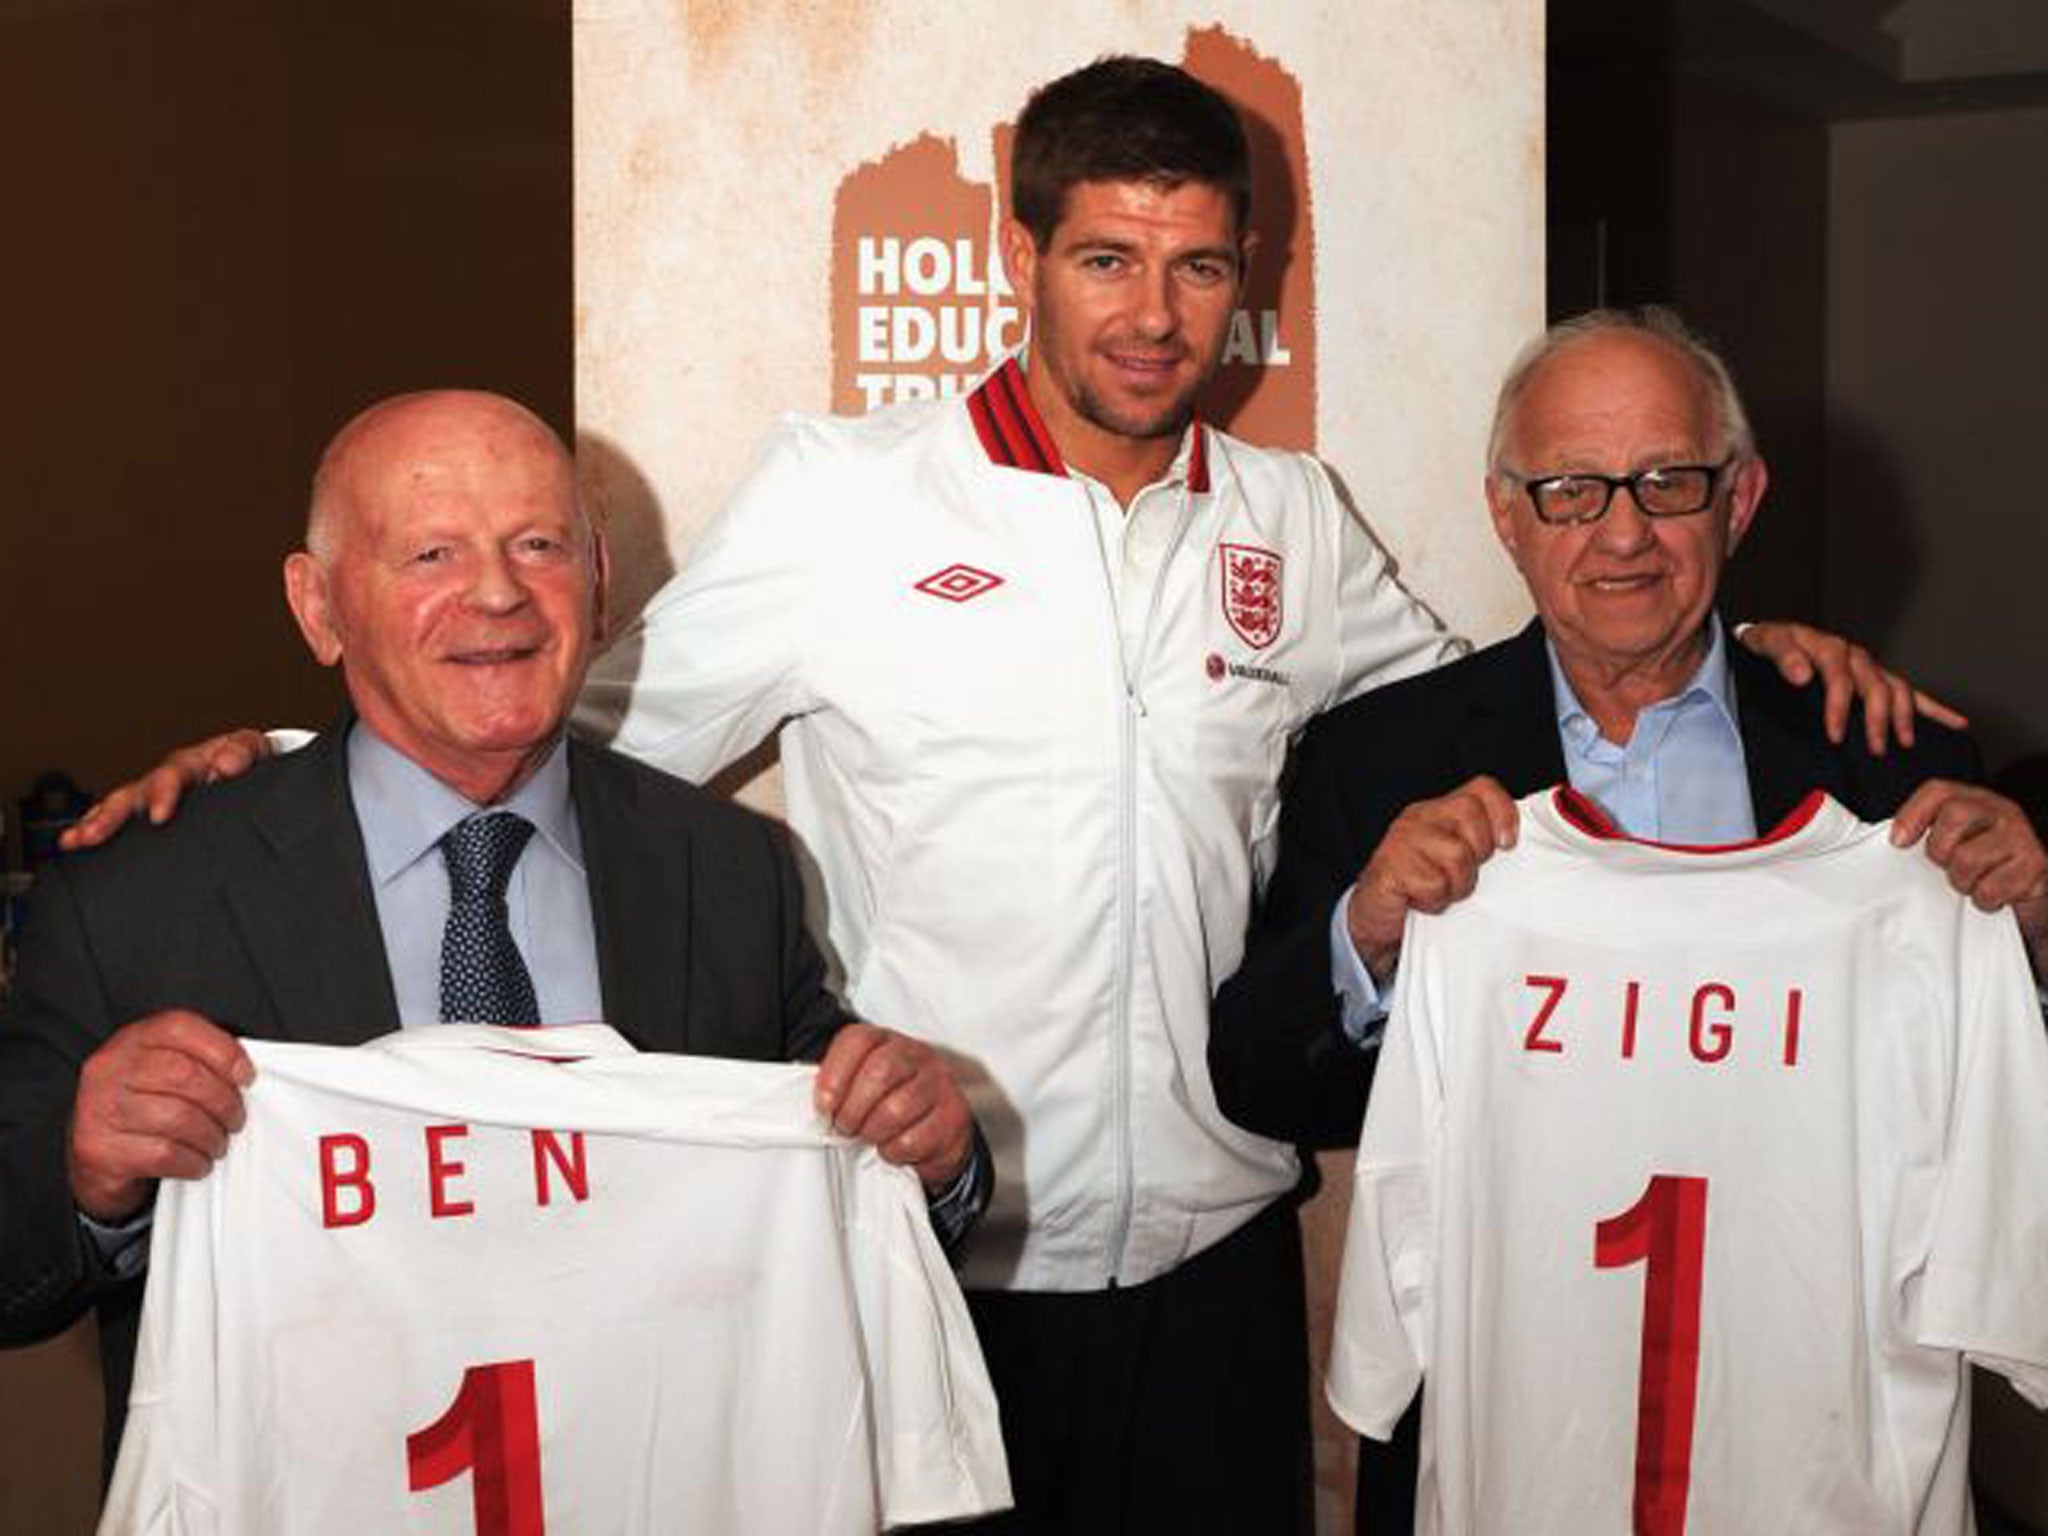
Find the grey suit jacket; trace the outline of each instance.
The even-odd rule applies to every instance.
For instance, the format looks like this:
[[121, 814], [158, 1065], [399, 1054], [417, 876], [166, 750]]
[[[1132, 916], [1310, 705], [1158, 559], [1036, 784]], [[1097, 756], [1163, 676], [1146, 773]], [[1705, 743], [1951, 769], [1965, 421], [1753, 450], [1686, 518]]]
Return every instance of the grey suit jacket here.
[[[243, 778], [195, 793], [168, 827], [130, 829], [105, 849], [63, 860], [38, 879], [14, 985], [0, 1020], [0, 1344], [32, 1341], [61, 1331], [90, 1308], [99, 1313], [110, 1453], [125, 1412], [142, 1283], [110, 1274], [75, 1219], [66, 1166], [67, 1127], [81, 1063], [121, 1025], [164, 1008], [193, 1009], [240, 1036], [344, 1045], [364, 1042], [399, 1026], [338, 728], [302, 751], [265, 762]], [[591, 889], [606, 1019], [640, 1049], [768, 1060], [817, 1057], [846, 1014], [823, 987], [823, 963], [803, 924], [798, 877], [772, 824], [618, 754], [570, 741], [570, 775]]]

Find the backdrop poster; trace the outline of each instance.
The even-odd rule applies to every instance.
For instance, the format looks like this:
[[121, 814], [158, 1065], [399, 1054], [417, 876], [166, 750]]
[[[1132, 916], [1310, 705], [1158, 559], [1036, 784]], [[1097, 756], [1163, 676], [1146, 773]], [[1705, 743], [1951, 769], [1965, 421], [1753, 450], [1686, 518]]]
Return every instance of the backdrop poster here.
[[[706, 0], [576, 0], [575, 17], [577, 391], [582, 459], [613, 530], [620, 600], [631, 609], [686, 556], [690, 541], [745, 469], [753, 443], [780, 410], [861, 411], [894, 401], [958, 393], [1023, 332], [994, 249], [1012, 123], [1032, 87], [1106, 52], [1138, 52], [1179, 62], [1229, 95], [1244, 112], [1254, 149], [1256, 258], [1205, 415], [1250, 440], [1307, 449], [1325, 460], [1414, 590], [1453, 626], [1483, 642], [1520, 623], [1528, 604], [1488, 527], [1480, 492], [1486, 423], [1499, 372], [1543, 317], [1543, 72], [1541, 0], [1369, 0], [1347, 7], [1286, 3], [1092, 5], [1056, 0], [1026, 10], [971, 0], [940, 8], [886, 0], [739, 5]], [[1310, 1208], [1312, 1306], [1323, 1329], [1348, 1186], [1348, 1160], [1332, 1158], [1330, 1189]], [[1322, 1487], [1327, 1525], [1348, 1530], [1348, 1445], [1328, 1423]]]

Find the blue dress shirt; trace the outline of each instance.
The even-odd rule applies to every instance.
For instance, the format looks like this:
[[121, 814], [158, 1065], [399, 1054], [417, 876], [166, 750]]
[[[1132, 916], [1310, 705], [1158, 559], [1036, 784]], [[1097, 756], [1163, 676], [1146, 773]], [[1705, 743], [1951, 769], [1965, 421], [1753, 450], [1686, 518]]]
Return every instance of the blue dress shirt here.
[[1682, 691], [1641, 711], [1626, 746], [1607, 741], [1583, 707], [1560, 666], [1554, 647], [1546, 639], [1560, 739], [1572, 787], [1597, 804], [1620, 830], [1634, 838], [1686, 845], [1709, 846], [1752, 840], [1757, 833], [1721, 625], [1710, 618], [1708, 653]]
[[[484, 811], [384, 741], [365, 723], [357, 721], [347, 744], [350, 791], [361, 833], [400, 1020], [405, 1028], [440, 1023], [440, 954], [451, 894], [439, 840], [452, 826]], [[516, 863], [505, 895], [511, 934], [530, 972], [543, 1025], [604, 1020], [594, 924], [579, 829], [569, 788], [567, 753], [559, 740], [538, 769], [505, 801], [488, 809], [515, 811], [536, 827]]]

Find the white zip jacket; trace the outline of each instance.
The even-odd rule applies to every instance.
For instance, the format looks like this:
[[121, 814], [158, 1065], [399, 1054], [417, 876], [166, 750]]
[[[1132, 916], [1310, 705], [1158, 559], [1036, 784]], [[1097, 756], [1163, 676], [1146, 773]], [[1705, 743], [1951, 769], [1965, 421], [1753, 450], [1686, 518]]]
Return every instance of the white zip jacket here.
[[704, 779], [781, 725], [788, 819], [811, 865], [814, 925], [859, 1015], [935, 1041], [951, 1057], [995, 1153], [998, 1187], [965, 1266], [970, 1286], [1079, 1291], [1152, 1279], [1226, 1236], [1294, 1183], [1293, 1150], [1229, 1124], [1216, 1107], [1205, 1063], [1209, 997], [1240, 960], [1250, 898], [1272, 865], [1280, 773], [1291, 738], [1313, 714], [1363, 689], [1447, 660], [1460, 647], [1394, 581], [1384, 559], [1309, 456], [1253, 448], [1198, 424], [1165, 480], [1141, 492], [1127, 515], [1152, 538], [1135, 581], [1098, 527], [1099, 488], [1066, 473], [1011, 358], [964, 397], [845, 419], [786, 417], [687, 562], [591, 675], [578, 722], [628, 752], [686, 778]]

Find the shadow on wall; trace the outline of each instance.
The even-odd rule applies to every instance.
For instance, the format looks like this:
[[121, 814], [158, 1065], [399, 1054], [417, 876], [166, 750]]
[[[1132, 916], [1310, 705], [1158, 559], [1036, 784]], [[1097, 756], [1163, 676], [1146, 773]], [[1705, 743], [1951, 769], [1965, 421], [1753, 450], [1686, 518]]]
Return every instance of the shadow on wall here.
[[[1339, 503], [1348, 515], [1362, 527], [1382, 557], [1389, 577], [1398, 581], [1401, 576], [1401, 564], [1394, 552], [1361, 509], [1347, 482], [1338, 469], [1319, 455], [1317, 460], [1327, 475]], [[1447, 630], [1452, 627], [1441, 613], [1411, 588], [1407, 592], [1408, 599], [1421, 608], [1438, 627]], [[1482, 507], [1479, 517], [1485, 515]]]
[[576, 473], [587, 512], [605, 541], [609, 558], [604, 620], [608, 650], [630, 659], [630, 675], [638, 677], [641, 641], [634, 622], [647, 601], [677, 569], [667, 547], [665, 523], [659, 498], [637, 463], [612, 440], [598, 433], [579, 432], [576, 437]]
[[[1239, 104], [1239, 114], [1246, 134], [1255, 193], [1249, 222], [1257, 240], [1239, 307], [1255, 315], [1281, 309], [1285, 277], [1295, 255], [1291, 237], [1296, 225], [1300, 193], [1289, 161], [1287, 141], [1273, 122]], [[1201, 406], [1203, 416], [1227, 431], [1263, 378], [1265, 369], [1250, 367], [1220, 368], [1203, 390]]]
[[635, 461], [609, 437], [593, 432], [578, 432], [575, 443], [577, 476], [590, 514], [607, 541], [610, 555], [610, 585], [606, 613], [610, 630], [615, 634], [635, 618], [648, 599], [677, 569], [667, 547], [665, 518], [656, 492]]
[[[607, 627], [617, 649], [633, 657], [632, 673], [637, 676], [640, 639], [634, 623], [647, 601], [678, 569], [667, 545], [667, 523], [658, 495], [638, 464], [613, 439], [587, 430], [576, 435], [577, 474], [590, 514], [606, 538], [610, 556], [610, 580], [607, 598]], [[774, 735], [714, 775], [705, 785], [723, 798], [739, 798], [757, 809], [780, 814], [778, 791], [763, 779], [780, 761]]]

